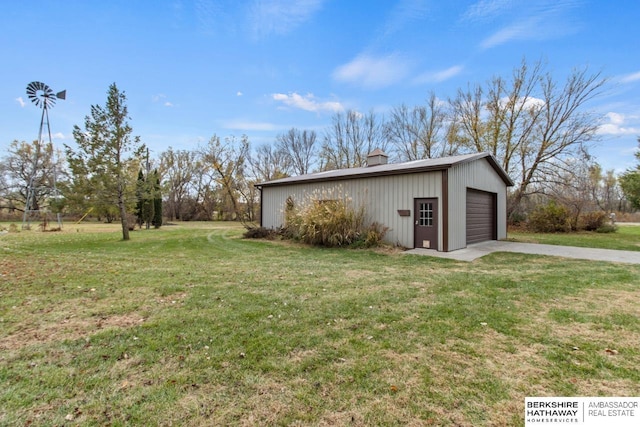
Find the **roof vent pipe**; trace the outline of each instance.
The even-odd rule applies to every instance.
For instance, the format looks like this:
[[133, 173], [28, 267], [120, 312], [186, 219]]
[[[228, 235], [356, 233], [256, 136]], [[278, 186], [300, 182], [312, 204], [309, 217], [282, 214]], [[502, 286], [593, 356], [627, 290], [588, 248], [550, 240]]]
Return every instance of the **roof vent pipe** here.
[[376, 149], [367, 155], [367, 167], [369, 167], [387, 164], [388, 162], [388, 155], [379, 149]]

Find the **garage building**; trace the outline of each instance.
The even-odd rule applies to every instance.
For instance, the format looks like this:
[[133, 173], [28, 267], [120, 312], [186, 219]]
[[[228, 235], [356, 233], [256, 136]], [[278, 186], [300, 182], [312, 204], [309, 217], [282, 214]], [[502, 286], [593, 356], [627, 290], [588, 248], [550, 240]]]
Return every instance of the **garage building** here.
[[370, 221], [375, 221], [389, 228], [384, 240], [408, 248], [424, 248], [447, 252], [464, 248], [469, 244], [506, 238], [507, 230], [506, 203], [508, 186], [513, 186], [513, 182], [490, 153], [479, 153], [391, 164], [387, 164], [387, 156], [379, 149], [368, 155], [367, 167], [334, 170], [280, 179], [256, 184], [261, 194], [260, 224], [265, 228], [277, 228], [284, 225], [284, 213], [286, 202], [302, 203], [311, 196], [320, 201], [325, 198], [349, 197], [355, 206], [364, 206]]

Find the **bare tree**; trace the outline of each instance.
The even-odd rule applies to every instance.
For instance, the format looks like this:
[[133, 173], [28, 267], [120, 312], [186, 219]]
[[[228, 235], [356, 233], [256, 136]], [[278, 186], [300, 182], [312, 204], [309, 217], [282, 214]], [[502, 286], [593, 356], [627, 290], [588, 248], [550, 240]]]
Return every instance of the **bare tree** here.
[[451, 132], [448, 136], [449, 138], [464, 141], [470, 149], [480, 152], [485, 151], [489, 152], [495, 156], [494, 150], [487, 150], [484, 145], [484, 135], [486, 126], [483, 121], [484, 109], [484, 92], [480, 84], [473, 87], [469, 86], [466, 91], [459, 89], [456, 98], [449, 101], [452, 109], [451, 116], [453, 123], [451, 127]]
[[586, 69], [574, 71], [568, 78], [564, 86], [560, 88], [549, 73], [540, 80], [543, 102], [533, 124], [533, 135], [520, 148], [519, 161], [520, 183], [515, 192], [514, 204], [518, 204], [521, 199], [526, 196], [529, 184], [544, 181], [550, 170], [560, 163], [566, 163], [577, 157], [588, 148], [586, 144], [595, 138], [599, 121], [592, 113], [580, 110], [586, 103], [601, 92], [606, 80], [601, 78], [599, 73], [587, 75]]
[[252, 175], [257, 181], [262, 182], [282, 178], [289, 176], [290, 164], [290, 156], [283, 149], [269, 145], [262, 145], [257, 147], [254, 153], [250, 156], [249, 161], [252, 171]]
[[542, 192], [560, 205], [566, 207], [570, 215], [570, 225], [572, 230], [577, 230], [579, 218], [583, 213], [591, 211], [598, 210], [597, 202], [593, 199], [593, 176], [592, 172], [593, 168], [590, 157], [585, 151], [581, 157], [575, 157], [562, 162], [558, 162], [556, 166], [548, 171], [545, 181], [540, 183], [535, 186], [540, 188]]
[[623, 195], [619, 185], [618, 180], [613, 169], [604, 171], [598, 163], [593, 163], [589, 169], [589, 176], [591, 192], [591, 196], [595, 203], [602, 211], [611, 212], [618, 210], [621, 206]]
[[197, 159], [196, 152], [185, 150], [173, 150], [170, 146], [168, 150], [160, 154], [160, 170], [163, 177], [164, 192], [167, 197], [167, 209], [165, 213], [172, 220], [178, 219], [179, 220], [183, 219], [185, 204], [193, 185], [193, 181], [196, 174]]
[[5, 169], [3, 162], [0, 162], [0, 209], [5, 208], [3, 201], [4, 199], [6, 202], [6, 197], [10, 192], [11, 185], [9, 184], [8, 177], [8, 173]]
[[283, 152], [288, 157], [287, 162], [293, 174], [298, 175], [302, 175], [310, 173], [314, 160], [316, 152], [316, 145], [317, 135], [315, 131], [311, 131], [305, 130], [301, 131], [292, 127], [289, 131], [276, 137], [278, 150]]
[[403, 104], [393, 109], [390, 118], [385, 125], [385, 134], [390, 142], [394, 147], [398, 158], [402, 161], [408, 161], [429, 158], [433, 158], [456, 154], [460, 149], [455, 139], [446, 138], [449, 128], [447, 124], [447, 112], [444, 105], [432, 91], [427, 101], [426, 105], [410, 108]]
[[463, 134], [472, 149], [478, 152], [489, 152], [499, 160], [504, 170], [511, 174], [517, 166], [513, 164], [514, 157], [526, 150], [529, 142], [533, 139], [534, 126], [541, 112], [540, 107], [543, 101], [533, 95], [540, 81], [541, 65], [540, 61], [530, 68], [524, 60], [519, 68], [514, 69], [511, 80], [507, 81], [501, 77], [494, 77], [487, 85], [486, 90], [478, 84], [473, 89], [469, 88], [466, 92], [459, 90], [457, 98], [452, 101], [453, 113], [459, 129]]
[[194, 168], [194, 177], [192, 183], [193, 189], [193, 193], [187, 200], [186, 214], [189, 219], [204, 220], [212, 220], [216, 209], [221, 203], [218, 195], [222, 192], [217, 180], [217, 176], [212, 166], [205, 161], [203, 152], [200, 150], [195, 152], [196, 160]]
[[384, 117], [379, 117], [372, 111], [371, 111], [361, 117], [361, 126], [354, 126], [354, 136], [359, 127], [362, 131], [360, 138], [364, 141], [363, 148], [364, 148], [359, 156], [363, 154], [364, 160], [364, 164], [361, 163], [361, 166], [366, 165], [367, 155], [376, 149], [379, 149], [386, 152], [389, 151], [389, 143], [385, 135], [384, 126]]
[[328, 170], [366, 166], [367, 154], [377, 148], [386, 151], [388, 146], [384, 133], [384, 128], [377, 116], [372, 112], [365, 115], [349, 109], [346, 113], [336, 113], [332, 119], [332, 124], [326, 132], [320, 154], [321, 170]]
[[480, 85], [465, 92], [459, 91], [457, 98], [451, 102], [459, 134], [470, 143], [470, 148], [476, 151], [487, 151], [494, 155], [508, 174], [517, 182], [508, 210], [509, 215], [516, 210], [523, 198], [540, 188], [536, 184], [542, 183], [559, 168], [567, 166], [587, 149], [587, 143], [596, 137], [598, 119], [592, 113], [583, 110], [588, 102], [601, 93], [606, 82], [599, 73], [589, 74], [586, 69], [572, 71], [563, 86], [559, 86], [550, 73], [544, 72], [539, 62], [530, 67], [524, 60], [519, 68], [515, 69], [510, 82], [498, 77], [489, 82], [486, 92]]
[[392, 108], [389, 120], [385, 124], [385, 133], [397, 156], [400, 161], [410, 161], [423, 158], [423, 154], [419, 145], [416, 135], [416, 129], [418, 128], [415, 111], [417, 107], [411, 109], [405, 104], [401, 104], [400, 106]]

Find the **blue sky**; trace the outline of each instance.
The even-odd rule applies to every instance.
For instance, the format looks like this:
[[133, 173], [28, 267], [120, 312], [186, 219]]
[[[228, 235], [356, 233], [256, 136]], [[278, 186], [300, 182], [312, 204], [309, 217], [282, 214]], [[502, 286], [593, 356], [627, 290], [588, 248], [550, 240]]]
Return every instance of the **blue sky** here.
[[606, 92], [588, 105], [603, 118], [599, 141], [591, 151], [605, 168], [620, 171], [635, 164], [633, 155], [640, 132], [640, 0], [480, 0], [476, 1], [440, 0], [355, 1], [337, 0], [153, 0], [4, 1], [0, 9], [0, 55], [3, 59], [0, 105], [0, 154], [14, 140], [37, 140], [40, 112], [28, 99], [24, 90], [30, 81], [43, 81], [55, 91], [67, 89], [67, 100], [58, 102], [49, 114], [55, 145], [72, 144], [72, 125], [81, 125], [92, 104], [104, 105], [109, 84], [114, 82], [126, 93], [133, 129], [156, 155], [168, 148], [190, 149], [206, 142], [214, 134], [221, 136], [248, 134], [252, 145], [273, 144], [276, 135], [294, 127], [322, 132], [335, 112], [351, 109], [382, 114], [403, 103], [410, 105], [423, 104], [431, 90], [443, 101], [471, 83], [483, 83], [497, 74], [507, 78], [524, 57], [530, 62], [542, 59], [559, 82], [574, 68], [586, 67], [611, 79]]

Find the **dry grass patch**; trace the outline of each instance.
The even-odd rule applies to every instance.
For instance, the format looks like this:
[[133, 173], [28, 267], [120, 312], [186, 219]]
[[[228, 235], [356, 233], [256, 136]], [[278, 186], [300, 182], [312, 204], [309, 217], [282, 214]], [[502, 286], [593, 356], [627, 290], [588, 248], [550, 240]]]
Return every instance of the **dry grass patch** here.
[[344, 271], [344, 274], [346, 278], [351, 279], [363, 279], [367, 277], [377, 274], [369, 270], [365, 270], [361, 269], [359, 270], [350, 270]]
[[[4, 234], [0, 244], [11, 249], [0, 262], [0, 344], [9, 338], [9, 347], [0, 347], [0, 425], [61, 425], [71, 422], [84, 425], [444, 425], [521, 425], [525, 395], [633, 394], [640, 387], [639, 325], [640, 267], [515, 254], [493, 254], [471, 263], [362, 250], [316, 249], [288, 243], [239, 239], [242, 228], [200, 224], [133, 233], [131, 242], [120, 242], [118, 233]], [[603, 348], [617, 345], [618, 355], [602, 354]]]
[[295, 364], [303, 362], [316, 357], [318, 353], [316, 349], [296, 349], [290, 353], [289, 358], [291, 362]]
[[540, 322], [550, 318], [554, 319], [556, 323], [550, 331], [555, 338], [568, 343], [575, 342], [575, 347], [579, 347], [579, 343], [589, 343], [596, 347], [601, 347], [601, 353], [610, 356], [615, 356], [617, 352], [607, 352], [606, 349], [634, 349], [638, 352], [637, 344], [640, 340], [640, 306], [637, 302], [638, 291], [618, 290], [588, 289], [579, 297], [567, 297], [549, 304], [546, 310], [539, 313]]
[[55, 323], [50, 323], [43, 321], [35, 325], [20, 325], [16, 328], [18, 331], [2, 338], [0, 345], [0, 350], [19, 350], [27, 346], [50, 343], [55, 341], [74, 340], [81, 338], [88, 339], [92, 335], [104, 329], [113, 328], [127, 328], [139, 325], [144, 321], [143, 317], [136, 313], [132, 313], [124, 315], [114, 315], [101, 317], [77, 318], [72, 316]]

